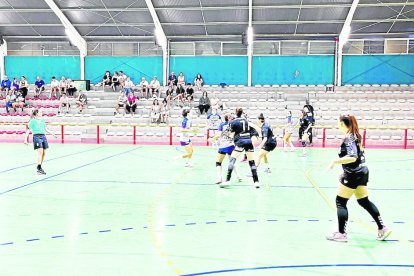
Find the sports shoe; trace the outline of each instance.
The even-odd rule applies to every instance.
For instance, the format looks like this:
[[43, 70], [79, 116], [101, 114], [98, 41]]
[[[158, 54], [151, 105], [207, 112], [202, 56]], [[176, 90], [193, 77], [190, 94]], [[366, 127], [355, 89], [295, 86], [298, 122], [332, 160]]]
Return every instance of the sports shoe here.
[[254, 185], [254, 187], [258, 189], [259, 187], [260, 189], [260, 185], [261, 186], [259, 182], [255, 182]]
[[378, 234], [376, 239], [379, 241], [384, 241], [392, 232], [388, 227], [384, 226], [383, 225], [383, 229], [379, 230], [378, 229]]
[[190, 168], [194, 166], [190, 163], [186, 163], [185, 166], [185, 167]]
[[268, 168], [263, 171], [266, 173], [271, 173], [271, 169], [269, 168]]
[[222, 179], [217, 179], [219, 180], [216, 180], [215, 184], [221, 184], [222, 183]]
[[243, 158], [240, 162], [247, 162], [247, 158], [245, 158], [247, 157]]
[[238, 182], [242, 182], [244, 180], [240, 177], [237, 177]]
[[326, 238], [327, 240], [341, 242], [345, 242], [349, 241], [347, 239], [347, 234], [345, 233], [335, 232], [331, 234], [332, 235], [326, 236]]
[[230, 182], [228, 181], [224, 182], [223, 182], [219, 184], [219, 187], [222, 188], [229, 188], [230, 186]]
[[40, 175], [46, 175], [46, 174], [42, 168], [41, 168], [37, 170], [37, 174]]

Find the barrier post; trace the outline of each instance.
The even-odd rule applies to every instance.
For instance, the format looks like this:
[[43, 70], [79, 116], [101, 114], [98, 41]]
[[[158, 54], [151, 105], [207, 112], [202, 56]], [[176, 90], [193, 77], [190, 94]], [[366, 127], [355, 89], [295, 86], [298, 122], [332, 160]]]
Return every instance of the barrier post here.
[[172, 140], [173, 131], [172, 126], [168, 127], [170, 128], [169, 131], [169, 145], [172, 145], [172, 142], [173, 138]]
[[209, 141], [210, 131], [208, 127], [207, 130], [207, 138], [206, 145], [209, 146]]
[[61, 128], [61, 143], [64, 144], [64, 126], [62, 123]]
[[364, 128], [363, 137], [362, 145], [365, 149], [366, 141], [366, 134], [367, 130], [365, 129]]
[[101, 126], [97, 125], [97, 144], [100, 144], [100, 127]]
[[326, 128], [323, 128], [323, 138], [321, 139], [323, 139], [322, 143], [322, 147], [325, 148], [326, 142]]
[[407, 149], [408, 139], [408, 129], [406, 128], [404, 132], [404, 147], [402, 148]]
[[133, 144], [136, 145], [136, 125], [134, 125], [133, 128]]

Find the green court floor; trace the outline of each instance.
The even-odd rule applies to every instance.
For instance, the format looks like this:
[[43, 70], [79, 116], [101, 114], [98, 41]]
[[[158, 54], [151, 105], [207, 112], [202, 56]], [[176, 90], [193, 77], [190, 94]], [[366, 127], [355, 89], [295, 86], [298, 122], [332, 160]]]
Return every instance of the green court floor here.
[[44, 168], [48, 175], [39, 177], [35, 172], [35, 151], [22, 144], [1, 144], [0, 189], [0, 275], [243, 275], [414, 275], [414, 150], [367, 150], [366, 157], [370, 172], [370, 198], [379, 208], [385, 222], [394, 231], [388, 242], [376, 242], [376, 224], [354, 199], [349, 202], [350, 220], [348, 227], [349, 242], [345, 244], [326, 241], [324, 236], [336, 228], [334, 203], [340, 166], [331, 171], [326, 170], [330, 160], [336, 157], [336, 149], [311, 149], [308, 158], [298, 157], [297, 153], [282, 153], [279, 148], [270, 154], [272, 173], [266, 174], [259, 167], [259, 176], [263, 187], [258, 190], [253, 188], [251, 178], [247, 177], [248, 165], [237, 162], [245, 180], [228, 189], [215, 188], [215, 148], [195, 147], [194, 168], [185, 168], [182, 160], [172, 160], [181, 152], [181, 148], [162, 146], [89, 145], [51, 145]]

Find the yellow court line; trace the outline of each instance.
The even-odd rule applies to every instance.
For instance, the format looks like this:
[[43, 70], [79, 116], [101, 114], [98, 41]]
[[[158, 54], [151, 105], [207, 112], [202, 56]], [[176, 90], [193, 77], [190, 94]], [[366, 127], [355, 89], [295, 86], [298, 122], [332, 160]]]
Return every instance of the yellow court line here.
[[189, 170], [185, 170], [181, 175], [177, 176], [165, 190], [158, 194], [158, 195], [150, 205], [148, 209], [148, 213], [147, 224], [148, 229], [151, 240], [158, 253], [165, 261], [168, 266], [178, 275], [182, 275], [183, 271], [179, 268], [176, 265], [171, 259], [168, 254], [162, 249], [162, 245], [160, 241], [157, 237], [155, 233], [154, 224], [154, 215], [155, 211], [162, 201], [171, 191], [173, 186], [180, 180], [187, 175], [188, 171]]
[[[332, 210], [336, 210], [336, 207], [329, 198], [320, 188], [310, 175], [314, 168], [308, 168], [304, 173], [305, 176], [309, 182], [315, 189], [328, 205]], [[361, 226], [367, 229], [376, 231], [378, 230], [374, 227], [363, 222], [361, 218], [356, 218], [354, 221]], [[393, 236], [401, 242], [411, 244], [409, 245], [414, 245], [413, 243], [406, 239], [401, 239], [392, 233]]]

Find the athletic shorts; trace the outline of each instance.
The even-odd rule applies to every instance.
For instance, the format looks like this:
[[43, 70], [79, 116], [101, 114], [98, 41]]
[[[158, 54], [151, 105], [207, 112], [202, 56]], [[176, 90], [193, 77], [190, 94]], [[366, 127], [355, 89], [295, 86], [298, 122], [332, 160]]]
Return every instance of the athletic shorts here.
[[191, 142], [191, 140], [187, 141], [180, 141], [180, 145], [183, 146], [188, 146]]
[[231, 155], [233, 151], [235, 148], [235, 146], [232, 146], [224, 148], [219, 148], [218, 153], [220, 154], [227, 155], [225, 154], [230, 155]]
[[239, 139], [236, 141], [235, 142], [235, 151], [241, 152], [243, 151], [250, 152], [254, 152], [254, 147], [250, 138], [248, 139]]
[[263, 147], [262, 149], [268, 152], [270, 152], [274, 150], [276, 148], [277, 144], [276, 142], [274, 143], [266, 143]]
[[34, 149], [36, 150], [40, 148], [46, 149], [49, 148], [46, 136], [43, 134], [37, 134], [33, 135], [33, 141]]
[[359, 186], [367, 186], [367, 184], [369, 180], [369, 171], [367, 167], [362, 167], [364, 168], [360, 171], [362, 172], [354, 173], [350, 173], [344, 172], [339, 178], [340, 183], [349, 188], [354, 189], [355, 189]]

